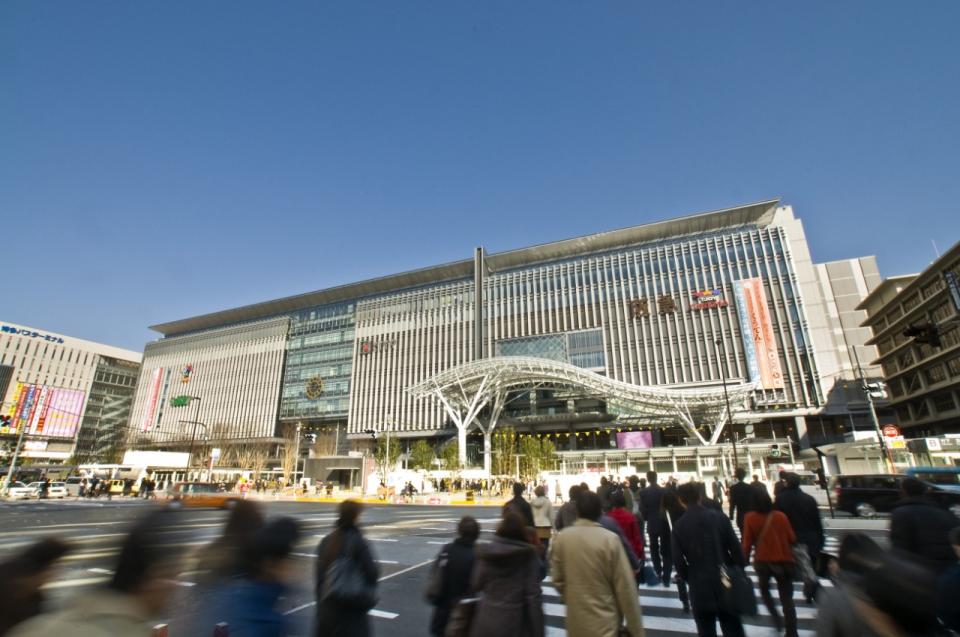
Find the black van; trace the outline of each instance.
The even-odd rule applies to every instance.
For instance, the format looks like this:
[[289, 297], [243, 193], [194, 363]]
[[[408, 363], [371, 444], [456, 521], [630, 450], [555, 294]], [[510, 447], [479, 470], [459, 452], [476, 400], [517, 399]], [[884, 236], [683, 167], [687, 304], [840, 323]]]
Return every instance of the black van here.
[[[869, 474], [867, 475], [842, 475], [833, 477], [833, 486], [837, 509], [860, 517], [871, 518], [880, 513], [889, 513], [901, 498], [900, 487], [907, 475], [893, 474]], [[948, 508], [960, 517], [960, 492], [927, 482], [928, 488], [927, 496], [944, 508]]]

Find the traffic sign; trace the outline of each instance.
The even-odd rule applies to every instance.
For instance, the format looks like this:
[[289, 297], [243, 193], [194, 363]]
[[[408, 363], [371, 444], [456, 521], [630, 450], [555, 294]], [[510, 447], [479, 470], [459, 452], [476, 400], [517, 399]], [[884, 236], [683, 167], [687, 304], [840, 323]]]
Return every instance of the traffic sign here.
[[171, 407], [182, 407], [187, 406], [190, 404], [192, 397], [190, 396], [182, 395], [171, 398], [170, 403]]
[[901, 432], [897, 426], [891, 424], [887, 424], [882, 427], [882, 434], [886, 437], [890, 438], [894, 438], [899, 437]]

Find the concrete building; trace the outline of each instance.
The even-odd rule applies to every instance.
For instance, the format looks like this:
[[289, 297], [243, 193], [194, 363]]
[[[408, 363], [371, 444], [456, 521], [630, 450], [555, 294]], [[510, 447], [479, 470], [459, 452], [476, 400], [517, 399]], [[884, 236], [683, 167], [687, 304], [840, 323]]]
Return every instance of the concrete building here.
[[[0, 411], [0, 440], [9, 450], [14, 447], [22, 428], [26, 429], [23, 459], [61, 464], [76, 452], [86, 458], [101, 459], [104, 454], [119, 456], [122, 450], [141, 358], [141, 353], [6, 322], [0, 324], [0, 395], [3, 401]], [[78, 446], [78, 436], [84, 442]]]
[[[863, 325], [873, 332], [868, 343], [877, 347], [880, 356], [875, 361], [881, 368], [893, 408], [905, 437], [915, 439], [960, 433], [960, 283], [960, 243], [957, 243], [920, 274], [891, 277], [875, 288], [858, 306], [868, 313]], [[924, 336], [909, 336], [904, 333], [910, 327], [932, 326], [940, 345], [924, 343]]]
[[[131, 441], [138, 447], [183, 445], [194, 429], [183, 422], [198, 419], [224, 441], [276, 440], [289, 422], [335, 434], [339, 453], [369, 445], [369, 431], [390, 431], [403, 439], [448, 439], [457, 427], [442, 403], [414, 395], [411, 389], [445, 372], [482, 359], [523, 356], [553, 361], [637, 387], [719, 391], [725, 382], [749, 386], [749, 400], [734, 414], [733, 435], [808, 444], [813, 433], [820, 439], [838, 439], [853, 425], [849, 397], [837, 388], [855, 379], [848, 346], [853, 346], [867, 362], [876, 358], [856, 320], [856, 305], [880, 282], [873, 257], [818, 265], [812, 261], [802, 225], [790, 207], [773, 200], [494, 254], [477, 249], [474, 258], [153, 326], [163, 337], [147, 345], [131, 422]], [[553, 437], [563, 449], [610, 449], [614, 429], [654, 429], [653, 446], [687, 446], [692, 427], [620, 421], [601, 396], [575, 395], [532, 386], [511, 396], [502, 417], [518, 429]], [[168, 407], [170, 399], [184, 393], [201, 397], [198, 410]], [[471, 462], [476, 460], [481, 444], [475, 428], [470, 430]], [[177, 384], [189, 366], [189, 384]]]

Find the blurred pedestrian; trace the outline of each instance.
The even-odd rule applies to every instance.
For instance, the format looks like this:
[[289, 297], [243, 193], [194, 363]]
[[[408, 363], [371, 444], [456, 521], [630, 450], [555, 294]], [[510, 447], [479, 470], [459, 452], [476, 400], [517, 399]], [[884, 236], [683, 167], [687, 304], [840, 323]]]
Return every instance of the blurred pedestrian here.
[[569, 497], [567, 501], [560, 507], [555, 517], [554, 526], [558, 532], [564, 528], [571, 525], [575, 522], [577, 517], [576, 510], [576, 499], [582, 491], [581, 485], [572, 485], [569, 489], [568, 493]]
[[745, 515], [750, 509], [752, 496], [750, 485], [745, 482], [746, 470], [740, 466], [735, 469], [735, 482], [728, 490], [728, 497], [729, 517], [736, 520], [736, 523], [742, 535], [743, 529], [743, 523]]
[[45, 596], [43, 592], [43, 586], [53, 580], [56, 573], [55, 565], [58, 560], [69, 551], [68, 545], [54, 538], [47, 538], [34, 543], [19, 555], [0, 563], [0, 572], [3, 578], [3, 594], [0, 594], [0, 636], [7, 634], [12, 627], [40, 614], [44, 611]]
[[240, 575], [243, 571], [246, 552], [256, 534], [264, 527], [265, 521], [259, 505], [255, 501], [236, 501], [229, 515], [222, 535], [210, 544], [200, 550], [196, 570], [201, 572], [200, 578], [215, 581]]
[[472, 578], [472, 590], [481, 596], [474, 614], [469, 633], [471, 637], [544, 637], [545, 628], [542, 604], [541, 575], [541, 562], [534, 547], [528, 540], [526, 522], [520, 514], [512, 510], [506, 510], [492, 542], [476, 548], [475, 565]]
[[48, 637], [67, 634], [71, 637], [106, 637], [148, 635], [151, 623], [165, 611], [175, 592], [177, 585], [175, 578], [182, 565], [168, 545], [161, 545], [159, 533], [178, 527], [181, 520], [178, 514], [168, 511], [158, 511], [148, 516], [135, 525], [123, 542], [113, 574], [105, 588], [92, 589], [72, 600], [66, 608], [56, 613], [38, 616], [11, 630], [10, 637]]
[[[673, 548], [673, 529], [678, 519], [683, 515], [684, 509], [676, 492], [665, 493], [663, 500], [664, 520], [664, 531], [661, 535], [661, 546], [663, 553], [663, 573], [665, 581], [670, 582], [674, 565]], [[678, 590], [678, 597], [682, 604], [682, 610], [685, 614], [690, 612], [688, 589], [685, 581], [678, 573], [676, 579]]]
[[613, 489], [613, 486], [607, 478], [608, 477], [601, 477], [600, 484], [597, 490], [597, 494], [600, 499], [603, 513], [608, 513], [611, 507], [610, 496]]
[[724, 488], [718, 476], [715, 477], [712, 483], [712, 495], [713, 499], [716, 503], [722, 507], [723, 503]]
[[[756, 490], [753, 495], [752, 509], [745, 517], [742, 543], [744, 556], [749, 561], [752, 549], [756, 546], [754, 565], [762, 598], [778, 632], [785, 631], [785, 637], [798, 637], [796, 611], [793, 599], [793, 580], [796, 568], [791, 546], [796, 540], [796, 536], [785, 513], [774, 509], [768, 492]], [[771, 597], [770, 584], [771, 577], [776, 582], [783, 614], [782, 619]]]
[[554, 514], [552, 504], [550, 500], [546, 495], [546, 488], [542, 485], [535, 487], [535, 497], [530, 504], [532, 510], [534, 522], [538, 538], [543, 546], [545, 551], [548, 549], [552, 531]]
[[503, 509], [504, 512], [511, 510], [521, 515], [527, 527], [535, 528], [535, 525], [531, 506], [524, 497], [525, 486], [519, 482], [513, 483], [513, 498], [504, 504]]
[[284, 517], [272, 521], [253, 533], [248, 543], [244, 546], [240, 574], [219, 591], [212, 607], [211, 621], [207, 625], [208, 631], [219, 622], [226, 623], [231, 634], [240, 637], [285, 637], [290, 634], [287, 618], [278, 608], [278, 602], [287, 592], [292, 569], [290, 555], [300, 535], [299, 524], [291, 518]]
[[442, 548], [435, 561], [431, 575], [430, 589], [427, 594], [428, 600], [435, 608], [431, 621], [430, 634], [436, 637], [443, 637], [452, 608], [463, 598], [468, 596], [475, 559], [475, 545], [480, 533], [480, 526], [472, 516], [465, 516], [459, 521], [457, 529], [458, 537], [452, 542]]
[[[597, 523], [603, 512], [598, 494], [581, 494], [577, 501], [579, 519], [574, 525], [563, 530], [555, 539], [551, 559], [553, 582], [566, 606], [566, 631], [573, 637], [595, 636], [600, 637], [617, 637], [625, 620], [630, 637], [642, 637], [644, 633], [641, 610], [638, 599], [634, 575], [617, 539]], [[617, 498], [613, 495], [611, 502], [616, 508]]]
[[[810, 559], [812, 565], [819, 564], [820, 552], [824, 546], [825, 536], [818, 505], [815, 498], [800, 489], [800, 476], [795, 473], [787, 473], [783, 479], [784, 485], [776, 499], [776, 507], [786, 515], [797, 537], [797, 542], [804, 547]], [[806, 599], [809, 604], [815, 599], [820, 583], [815, 579], [811, 580], [804, 578], [804, 594]]]
[[901, 484], [901, 499], [892, 509], [890, 528], [890, 537], [893, 548], [910, 555], [935, 572], [940, 573], [955, 563], [956, 557], [948, 539], [949, 530], [960, 525], [960, 521], [950, 512], [925, 497], [926, 485], [916, 478], [908, 477]]
[[660, 540], [664, 527], [662, 504], [665, 491], [657, 482], [658, 476], [656, 471], [648, 471], [646, 475], [648, 483], [646, 489], [642, 490], [640, 498], [640, 507], [646, 528], [648, 540], [646, 545], [649, 549], [649, 556], [658, 578], [662, 580], [663, 574], [662, 554]]
[[699, 637], [716, 637], [716, 625], [719, 620], [723, 637], [744, 637], [744, 630], [740, 617], [733, 609], [726, 607], [723, 600], [724, 588], [721, 578], [721, 564], [731, 568], [743, 568], [744, 556], [729, 519], [720, 512], [703, 507], [700, 502], [700, 490], [696, 484], [688, 483], [678, 486], [677, 494], [686, 512], [674, 523], [672, 553], [678, 573], [688, 583], [690, 600]]
[[608, 515], [616, 521], [638, 559], [643, 561], [644, 557], [644, 544], [637, 521], [634, 515], [626, 510], [626, 501], [623, 491], [614, 491], [611, 496], [611, 503], [612, 507]]
[[[357, 526], [363, 505], [353, 500], [345, 500], [338, 507], [338, 518], [334, 531], [323, 539], [318, 548], [317, 576], [316, 591], [318, 608], [315, 637], [365, 637], [371, 634], [367, 612], [376, 604], [376, 592], [379, 570], [370, 547]], [[351, 572], [355, 580], [363, 581], [364, 589], [352, 592], [339, 589], [339, 583], [349, 581]]]
[[[960, 633], [960, 590], [960, 564], [955, 560], [954, 564], [944, 571], [939, 580], [939, 616], [945, 627], [954, 631]], [[949, 540], [956, 557], [960, 560], [960, 527], [955, 527], [950, 531]]]

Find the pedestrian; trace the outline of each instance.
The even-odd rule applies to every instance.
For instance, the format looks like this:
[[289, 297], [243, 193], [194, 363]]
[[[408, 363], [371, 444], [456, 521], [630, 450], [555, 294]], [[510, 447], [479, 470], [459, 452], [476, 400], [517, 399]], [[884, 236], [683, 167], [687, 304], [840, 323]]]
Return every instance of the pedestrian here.
[[513, 498], [504, 504], [503, 509], [505, 513], [508, 510], [517, 512], [523, 519], [527, 527], [535, 528], [535, 525], [531, 506], [524, 497], [525, 486], [519, 482], [513, 483]]
[[744, 637], [744, 631], [740, 616], [731, 608], [726, 607], [723, 598], [724, 585], [721, 580], [721, 565], [731, 568], [742, 568], [744, 564], [743, 552], [728, 518], [714, 510], [707, 509], [701, 505], [699, 488], [696, 484], [688, 483], [678, 487], [677, 494], [686, 511], [674, 524], [672, 552], [678, 573], [687, 583], [692, 610], [699, 637], [716, 637], [716, 625], [718, 620], [724, 637]]
[[598, 494], [586, 493], [577, 499], [578, 519], [574, 525], [563, 530], [555, 539], [551, 557], [553, 583], [566, 606], [566, 632], [573, 637], [618, 637], [624, 622], [631, 637], [643, 637], [644, 633], [641, 608], [639, 604], [634, 575], [617, 539], [598, 524], [603, 509]]
[[611, 509], [610, 497], [613, 486], [607, 478], [608, 477], [601, 477], [600, 484], [597, 490], [597, 494], [600, 499], [603, 512], [606, 513]]
[[[661, 536], [661, 547], [663, 554], [663, 579], [670, 583], [674, 565], [673, 550], [673, 529], [677, 521], [682, 515], [684, 511], [676, 492], [664, 493], [663, 503], [664, 517], [664, 530]], [[681, 601], [683, 613], [690, 613], [688, 589], [685, 581], [678, 573], [676, 580], [679, 600]]]
[[641, 562], [644, 558], [644, 544], [637, 521], [634, 515], [626, 510], [626, 502], [623, 491], [615, 491], [611, 496], [611, 503], [612, 507], [608, 515], [615, 520], [622, 531], [634, 553]]
[[552, 504], [546, 494], [545, 486], [541, 485], [535, 488], [535, 499], [530, 503], [533, 515], [534, 525], [536, 529], [537, 536], [546, 551], [548, 549], [552, 531], [554, 514]]
[[577, 518], [576, 509], [576, 499], [582, 491], [581, 485], [573, 485], [569, 488], [568, 495], [568, 499], [559, 509], [555, 517], [554, 526], [558, 532], [567, 527], [573, 525]]
[[751, 502], [751, 493], [750, 486], [745, 482], [746, 470], [738, 466], [735, 470], [735, 483], [728, 489], [729, 511], [729, 517], [736, 520], [736, 524], [742, 535], [743, 529], [743, 522], [745, 514], [750, 510]]
[[459, 521], [457, 529], [458, 537], [452, 542], [442, 548], [434, 563], [428, 595], [428, 600], [435, 608], [431, 621], [430, 634], [436, 637], [443, 637], [451, 611], [456, 604], [470, 593], [470, 585], [475, 559], [475, 545], [480, 533], [480, 526], [472, 516], [465, 516]]
[[245, 552], [251, 544], [255, 535], [264, 527], [265, 521], [260, 505], [252, 501], [241, 501], [234, 503], [221, 536], [205, 547], [199, 553], [196, 569], [199, 573], [199, 579], [213, 582], [240, 575], [244, 566]]
[[648, 485], [641, 493], [640, 509], [646, 526], [650, 559], [657, 576], [662, 582], [663, 574], [662, 554], [660, 540], [664, 526], [662, 507], [663, 496], [665, 491], [657, 482], [657, 471], [648, 471], [646, 475]]
[[227, 584], [217, 595], [212, 604], [207, 629], [219, 622], [226, 623], [231, 634], [248, 637], [286, 637], [290, 632], [286, 616], [279, 608], [279, 602], [289, 589], [288, 582], [292, 574], [290, 555], [300, 536], [299, 524], [290, 517], [282, 517], [272, 521], [252, 534], [250, 542], [244, 547], [242, 567], [237, 577], [229, 580]]
[[527, 526], [523, 517], [514, 510], [507, 509], [492, 541], [476, 549], [475, 566], [472, 578], [472, 590], [480, 596], [469, 632], [470, 637], [485, 637], [495, 635], [499, 637], [544, 637], [545, 627], [542, 604], [541, 575], [541, 563], [534, 546], [529, 543], [526, 533]]
[[[787, 473], [783, 480], [784, 485], [776, 499], [776, 507], [786, 515], [797, 537], [798, 543], [803, 546], [810, 559], [811, 565], [819, 564], [820, 554], [825, 542], [825, 535], [818, 505], [815, 498], [800, 489], [800, 477], [795, 473]], [[804, 580], [804, 595], [808, 603], [812, 603], [820, 586], [818, 580]]]
[[[954, 631], [960, 633], [960, 606], [957, 602], [960, 598], [960, 564], [956, 560], [953, 565], [944, 571], [939, 580], [939, 598], [938, 603], [940, 619], [945, 627]], [[950, 531], [949, 540], [956, 557], [960, 560], [960, 527], [956, 527]]]
[[723, 504], [724, 488], [718, 476], [715, 477], [712, 483], [712, 495], [715, 502], [722, 507]]
[[[782, 512], [774, 509], [769, 493], [755, 491], [752, 509], [745, 517], [742, 542], [744, 556], [748, 560], [755, 545], [754, 569], [757, 575], [761, 596], [773, 621], [777, 632], [784, 631], [785, 637], [797, 637], [797, 619], [793, 596], [793, 583], [796, 567], [791, 547], [796, 540], [796, 536], [786, 515]], [[775, 580], [783, 613], [781, 618], [773, 601], [770, 590], [771, 577]]]
[[105, 587], [92, 589], [70, 601], [66, 607], [58, 612], [35, 617], [17, 626], [9, 633], [9, 637], [48, 637], [56, 635], [69, 635], [73, 637], [103, 637], [147, 635], [150, 631], [151, 622], [163, 614], [177, 589], [176, 577], [183, 567], [177, 555], [171, 553], [171, 547], [161, 543], [162, 534], [175, 529], [184, 522], [176, 512], [163, 510], [154, 512], [137, 523], [123, 541], [114, 571]]
[[81, 498], [85, 497], [87, 486], [87, 482], [86, 478], [81, 478], [79, 485], [78, 497]]
[[[376, 604], [376, 590], [379, 573], [371, 548], [360, 532], [357, 523], [362, 511], [362, 504], [353, 500], [344, 500], [339, 506], [335, 530], [323, 539], [318, 548], [317, 576], [316, 589], [318, 610], [315, 637], [365, 637], [371, 634], [367, 612]], [[334, 586], [336, 581], [329, 577], [338, 568], [344, 575], [349, 568], [358, 574], [365, 587], [358, 599], [348, 600]]]
[[0, 598], [0, 636], [5, 635], [16, 625], [44, 612], [46, 597], [42, 588], [56, 577], [56, 562], [69, 551], [68, 545], [54, 538], [46, 538], [31, 545], [19, 555], [0, 563], [0, 571], [4, 579], [4, 591]]
[[939, 574], [955, 563], [956, 557], [948, 539], [949, 530], [960, 525], [960, 521], [950, 511], [941, 508], [925, 497], [926, 485], [916, 478], [908, 477], [901, 482], [901, 499], [894, 507], [891, 514], [890, 537], [893, 548], [911, 556], [930, 569]]
[[774, 486], [774, 490], [773, 497], [775, 501], [786, 485], [788, 472], [784, 470], [780, 470], [778, 474], [778, 479]]

